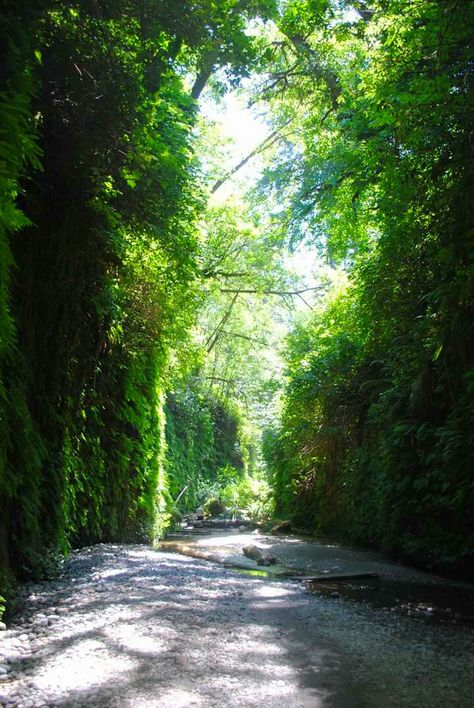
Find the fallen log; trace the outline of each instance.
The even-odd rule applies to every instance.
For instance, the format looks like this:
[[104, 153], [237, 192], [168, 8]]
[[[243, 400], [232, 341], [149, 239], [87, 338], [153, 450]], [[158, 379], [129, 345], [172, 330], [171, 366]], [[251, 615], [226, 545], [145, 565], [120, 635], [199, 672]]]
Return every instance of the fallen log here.
[[197, 559], [206, 560], [222, 564], [223, 560], [220, 555], [204, 550], [197, 549], [195, 546], [185, 545], [178, 543], [164, 541], [159, 543], [158, 546], [159, 550], [174, 552]]
[[325, 573], [317, 575], [307, 576], [294, 576], [294, 579], [303, 582], [337, 582], [355, 579], [374, 578], [378, 578], [379, 574], [375, 572], [359, 572], [357, 573]]

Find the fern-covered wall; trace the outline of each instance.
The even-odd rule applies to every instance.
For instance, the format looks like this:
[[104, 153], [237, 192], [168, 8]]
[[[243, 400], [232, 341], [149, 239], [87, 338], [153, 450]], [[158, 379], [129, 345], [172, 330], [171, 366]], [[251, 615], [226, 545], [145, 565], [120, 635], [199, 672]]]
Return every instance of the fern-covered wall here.
[[37, 553], [43, 545], [39, 519], [41, 488], [41, 468], [45, 455], [45, 446], [33, 420], [28, 402], [27, 362], [19, 344], [16, 312], [12, 289], [18, 276], [12, 253], [12, 242], [28, 224], [27, 216], [19, 209], [17, 201], [21, 191], [21, 182], [27, 172], [40, 168], [36, 131], [32, 119], [32, 103], [36, 86], [32, 68], [35, 62], [36, 36], [39, 26], [40, 11], [47, 5], [43, 2], [5, 2], [2, 7], [2, 20], [0, 24], [0, 575], [6, 583], [4, 571], [12, 565], [20, 569], [23, 561], [18, 549], [20, 536], [29, 545], [30, 553]]
[[228, 405], [206, 393], [188, 389], [183, 392], [169, 395], [166, 404], [166, 425], [167, 457], [166, 465], [169, 481], [169, 492], [172, 500], [179, 499], [179, 511], [192, 511], [214, 496], [219, 496], [219, 490], [230, 470], [238, 476], [242, 476], [246, 468], [245, 461], [247, 451], [238, 414]]
[[[225, 65], [227, 78], [238, 81], [255, 58], [254, 40], [245, 33], [247, 21], [269, 3], [244, 2], [237, 13], [234, 3], [191, 3], [91, 0], [7, 2], [0, 7], [0, 567], [23, 577], [41, 577], [50, 567], [48, 555], [75, 545], [102, 540], [143, 541], [152, 539], [163, 525], [169, 483], [165, 468], [164, 405], [171, 351], [176, 362], [192, 322], [197, 301], [196, 218], [203, 206], [191, 140], [199, 96], [213, 71]], [[195, 84], [190, 88], [183, 78], [195, 75]]]
[[[472, 577], [474, 573], [473, 479], [474, 447], [474, 238], [473, 102], [474, 4], [458, 2], [448, 11], [443, 3], [389, 3], [382, 9], [378, 3], [368, 3], [371, 11], [357, 21], [358, 35], [334, 29], [334, 54], [328, 43], [325, 53], [325, 107], [311, 83], [293, 86], [293, 94], [307, 103], [300, 132], [308, 137], [304, 149], [299, 145], [285, 167], [300, 181], [291, 205], [294, 231], [312, 232], [325, 244], [334, 266], [339, 260], [348, 286], [336, 285], [332, 294], [289, 339], [287, 351], [287, 385], [280, 424], [267, 438], [267, 455], [274, 477], [278, 512], [312, 528], [385, 549], [421, 565]], [[328, 26], [316, 12], [304, 35], [306, 56], [315, 61]], [[296, 15], [288, 15], [290, 26]]]
[[[190, 227], [181, 223], [180, 201], [184, 193], [187, 134], [194, 114], [178, 79], [171, 74], [159, 93], [147, 91], [151, 48], [138, 41], [140, 30], [138, 20], [116, 8], [102, 9], [83, 3], [76, 6], [60, 5], [43, 15], [37, 43], [34, 93], [31, 100], [42, 166], [27, 183], [19, 203], [32, 224], [16, 235], [12, 245], [16, 272], [11, 295], [17, 326], [17, 340], [24, 362], [24, 395], [37, 446], [35, 477], [24, 467], [25, 482], [11, 516], [15, 519], [9, 530], [15, 549], [15, 564], [28, 574], [41, 572], [40, 554], [44, 548], [108, 539], [143, 540], [154, 537], [157, 501], [156, 493], [161, 463], [162, 404], [158, 386], [163, 387], [173, 308], [182, 304], [182, 294], [193, 269], [182, 261], [192, 258], [194, 245], [189, 207], [183, 208]], [[140, 151], [158, 152], [157, 167], [145, 174]], [[166, 242], [172, 232], [181, 248], [177, 257]], [[154, 134], [163, 121], [170, 126], [180, 115], [182, 123]], [[167, 147], [174, 157], [171, 165], [158, 156]], [[143, 212], [155, 192], [153, 211]], [[10, 462], [18, 475], [18, 457]], [[126, 14], [132, 26], [123, 31]], [[166, 60], [166, 48], [155, 48]]]

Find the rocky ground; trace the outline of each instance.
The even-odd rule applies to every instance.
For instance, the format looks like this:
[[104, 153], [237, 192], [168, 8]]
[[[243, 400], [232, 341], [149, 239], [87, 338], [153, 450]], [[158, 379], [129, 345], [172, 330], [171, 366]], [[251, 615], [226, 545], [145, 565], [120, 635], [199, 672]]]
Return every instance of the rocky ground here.
[[139, 546], [98, 545], [74, 553], [62, 579], [23, 587], [20, 599], [20, 613], [0, 635], [0, 705], [21, 708], [98, 706], [183, 707], [257, 706], [302, 707], [423, 707], [471, 706], [474, 693], [474, 642], [470, 628], [449, 623], [443, 625], [337, 596], [307, 593], [298, 582], [250, 577], [208, 562]]

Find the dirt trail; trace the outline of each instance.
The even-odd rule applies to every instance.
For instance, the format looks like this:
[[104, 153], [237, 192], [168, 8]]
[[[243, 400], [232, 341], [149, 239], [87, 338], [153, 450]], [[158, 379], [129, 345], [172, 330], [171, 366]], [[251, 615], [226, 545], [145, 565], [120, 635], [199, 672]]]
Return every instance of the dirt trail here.
[[272, 581], [242, 575], [217, 564], [139, 546], [100, 545], [75, 552], [62, 579], [24, 587], [21, 613], [0, 636], [0, 704], [20, 708], [59, 706], [219, 707], [248, 706], [327, 707], [470, 706], [474, 688], [473, 674], [474, 640], [468, 628], [451, 625], [439, 625], [340, 598], [310, 595], [296, 581]]

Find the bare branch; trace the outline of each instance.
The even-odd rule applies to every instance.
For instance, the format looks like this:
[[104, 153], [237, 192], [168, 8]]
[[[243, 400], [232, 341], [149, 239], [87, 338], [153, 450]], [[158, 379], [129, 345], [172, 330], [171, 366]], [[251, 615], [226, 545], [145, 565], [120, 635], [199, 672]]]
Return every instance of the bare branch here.
[[236, 301], [239, 295], [239, 291], [234, 291], [235, 293], [230, 305], [226, 312], [217, 326], [214, 331], [208, 339], [206, 343], [207, 349], [208, 355], [212, 350], [216, 344], [219, 338], [220, 329], [228, 320], [231, 314]]
[[230, 272], [220, 271], [216, 270], [216, 271], [207, 270], [202, 273], [203, 277], [209, 278], [220, 277], [226, 278], [243, 277], [250, 277], [255, 274], [253, 274], [250, 272]]
[[221, 178], [215, 182], [211, 190], [211, 194], [213, 194], [226, 182], [251, 160], [251, 159], [270, 147], [284, 137], [281, 133], [282, 130], [289, 125], [292, 119], [288, 119], [284, 124], [276, 129], [269, 135], [253, 150], [243, 159]]
[[213, 375], [211, 376], [205, 376], [193, 377], [192, 381], [209, 381], [213, 382], [214, 381], [222, 383], [226, 383], [235, 386], [239, 380], [235, 379], [230, 379]]
[[314, 309], [313, 308], [305, 299], [299, 292], [297, 295], [302, 302], [310, 309]]
[[221, 333], [226, 335], [229, 336], [234, 337], [241, 338], [253, 343], [257, 343], [263, 345], [267, 345], [267, 342], [264, 340], [249, 336], [250, 335], [245, 335], [240, 333], [227, 331], [220, 329]]
[[287, 296], [301, 296], [303, 293], [311, 291], [324, 290], [324, 286], [314, 286], [316, 287], [311, 287], [293, 291], [270, 290], [248, 289], [230, 289], [226, 288], [220, 289], [220, 292], [225, 293], [248, 294], [269, 295], [275, 295], [284, 297]]

